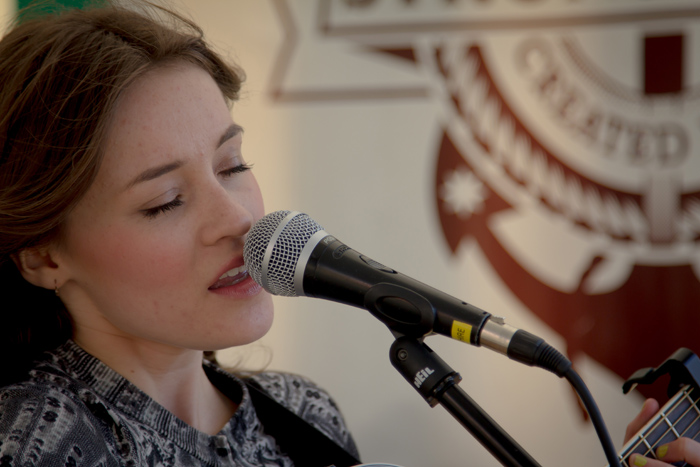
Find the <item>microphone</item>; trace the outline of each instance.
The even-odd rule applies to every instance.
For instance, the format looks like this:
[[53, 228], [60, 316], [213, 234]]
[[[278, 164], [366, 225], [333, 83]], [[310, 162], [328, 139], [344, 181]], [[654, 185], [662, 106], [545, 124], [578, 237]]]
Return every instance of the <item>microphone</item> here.
[[366, 309], [382, 322], [398, 337], [402, 335], [419, 338], [432, 334], [440, 334], [476, 346], [483, 346], [527, 365], [543, 368], [563, 376], [572, 364], [565, 357], [539, 337], [509, 325], [503, 319], [400, 273], [352, 249], [327, 232], [305, 213], [284, 210], [271, 213], [258, 220], [248, 233], [243, 252], [245, 264], [252, 279], [271, 294], [281, 296], [303, 296], [324, 299]]

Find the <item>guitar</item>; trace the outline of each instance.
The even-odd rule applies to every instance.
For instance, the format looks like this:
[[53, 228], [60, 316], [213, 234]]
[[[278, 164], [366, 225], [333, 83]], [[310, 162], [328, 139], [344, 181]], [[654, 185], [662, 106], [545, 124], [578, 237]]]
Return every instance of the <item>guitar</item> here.
[[[662, 407], [658, 413], [631, 439], [625, 444], [619, 454], [619, 457], [622, 467], [630, 466], [629, 459], [632, 454], [638, 453], [656, 459], [655, 452], [657, 447], [681, 437], [696, 439], [700, 438], [700, 391], [690, 385], [686, 385]], [[684, 466], [688, 464], [681, 463], [675, 465]]]
[[[623, 390], [626, 394], [638, 384], [650, 384], [654, 382], [660, 377], [666, 374], [670, 375], [670, 380], [667, 391], [669, 399], [659, 411], [623, 447], [619, 453], [618, 458], [623, 467], [629, 467], [629, 457], [635, 453], [644, 455], [651, 458], [656, 458], [655, 451], [657, 447], [682, 437], [700, 441], [700, 359], [692, 352], [685, 348], [680, 348], [657, 368], [646, 368], [638, 370], [623, 384]], [[673, 465], [682, 466], [689, 465], [681, 462]]]
[[[690, 385], [686, 385], [667, 402], [652, 419], [647, 422], [638, 433], [623, 446], [618, 455], [621, 465], [627, 467], [631, 465], [629, 460], [630, 456], [636, 453], [649, 457], [656, 458], [654, 452], [657, 447], [681, 437], [696, 439], [700, 438], [700, 390]], [[393, 464], [363, 464], [355, 467], [401, 467]], [[688, 465], [680, 462], [679, 467]]]
[[[673, 394], [660, 410], [645, 424], [639, 432], [625, 444], [617, 455], [622, 467], [630, 467], [630, 455], [639, 454], [656, 459], [655, 451], [657, 447], [682, 437], [700, 440], [700, 359], [688, 349], [681, 348], [672, 355], [658, 368], [647, 368], [639, 370], [623, 384], [623, 390], [626, 394], [638, 384], [651, 384], [662, 375], [670, 374], [671, 378], [668, 389], [669, 394]], [[401, 467], [393, 464], [375, 463], [358, 465], [354, 467]], [[689, 465], [682, 462], [673, 465], [680, 467]], [[674, 394], [674, 388], [682, 388]]]
[[[637, 434], [624, 445], [618, 455], [622, 467], [630, 467], [630, 456], [636, 453], [655, 458], [655, 451], [657, 447], [681, 437], [700, 439], [700, 390], [688, 384], [675, 394], [642, 428]], [[381, 464], [363, 464], [355, 467], [401, 467], [396, 465], [380, 463]], [[686, 463], [674, 464], [681, 467], [688, 465]]]

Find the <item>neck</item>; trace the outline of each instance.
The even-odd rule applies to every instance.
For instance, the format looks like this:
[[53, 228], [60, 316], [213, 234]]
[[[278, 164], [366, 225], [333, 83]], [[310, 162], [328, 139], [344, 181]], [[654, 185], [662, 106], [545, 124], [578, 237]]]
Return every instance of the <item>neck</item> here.
[[657, 414], [622, 448], [619, 458], [629, 463], [629, 457], [634, 453], [649, 455], [662, 443], [666, 443], [679, 437], [698, 433], [700, 429], [700, 419], [697, 415], [700, 394], [691, 386], [685, 386], [661, 408]]
[[135, 341], [131, 339], [117, 338], [109, 339], [107, 346], [104, 337], [98, 343], [75, 336], [76, 343], [132, 383], [166, 409], [191, 426], [199, 430], [212, 435], [218, 433], [229, 420], [237, 408], [236, 404], [221, 393], [209, 380], [202, 366], [203, 352], [194, 350], [172, 347], [151, 342]]

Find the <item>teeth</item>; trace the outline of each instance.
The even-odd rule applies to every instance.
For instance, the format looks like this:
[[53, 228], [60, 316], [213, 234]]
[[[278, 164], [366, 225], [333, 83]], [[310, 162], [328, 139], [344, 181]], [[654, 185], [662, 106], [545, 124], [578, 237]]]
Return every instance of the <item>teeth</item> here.
[[246, 271], [246, 267], [244, 266], [239, 266], [241, 267], [234, 268], [228, 271], [222, 275], [219, 279], [220, 280], [227, 278], [225, 277], [230, 277], [235, 276], [241, 273]]

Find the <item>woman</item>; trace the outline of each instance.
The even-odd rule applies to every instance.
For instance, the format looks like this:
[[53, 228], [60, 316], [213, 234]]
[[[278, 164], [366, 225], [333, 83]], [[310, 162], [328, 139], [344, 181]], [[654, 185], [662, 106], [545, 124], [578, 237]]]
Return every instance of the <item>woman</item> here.
[[238, 98], [243, 72], [223, 62], [205, 43], [200, 30], [188, 20], [160, 10], [157, 15], [110, 6], [23, 21], [0, 41], [0, 259], [7, 325], [2, 329], [3, 356], [12, 356], [0, 387], [0, 465], [162, 465], [303, 466], [356, 463], [357, 451], [336, 407], [325, 393], [303, 378], [273, 372], [256, 375], [246, 383], [203, 360], [203, 352], [250, 343], [264, 335], [272, 324], [272, 299], [247, 275], [242, 258], [243, 241], [251, 225], [265, 213], [259, 188], [241, 152], [242, 128], [232, 120], [229, 105]]

